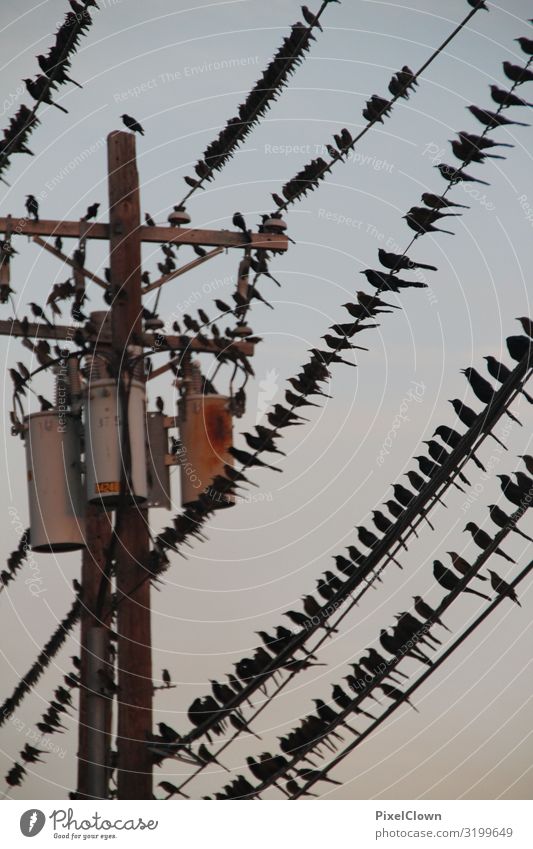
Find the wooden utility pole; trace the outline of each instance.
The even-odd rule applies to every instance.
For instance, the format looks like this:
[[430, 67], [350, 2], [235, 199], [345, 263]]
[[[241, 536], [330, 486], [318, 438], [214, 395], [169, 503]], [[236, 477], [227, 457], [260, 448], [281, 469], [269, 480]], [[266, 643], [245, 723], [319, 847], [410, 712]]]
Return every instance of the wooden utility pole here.
[[[110, 516], [97, 505], [87, 504], [85, 516], [85, 534], [87, 546], [82, 555], [81, 581], [82, 591], [81, 599], [82, 605], [80, 628], [80, 654], [81, 666], [80, 671], [78, 741], [78, 768], [77, 791], [81, 798], [94, 798], [95, 788], [90, 774], [100, 770], [102, 775], [101, 787], [107, 788], [107, 780], [109, 760], [106, 756], [103, 763], [95, 763], [94, 758], [94, 750], [91, 744], [91, 735], [95, 733], [91, 711], [91, 696], [87, 685], [88, 679], [90, 631], [97, 627], [101, 627], [102, 623], [96, 615], [97, 605], [101, 583], [103, 579], [107, 551], [111, 538]], [[108, 697], [105, 703], [106, 721], [105, 748], [108, 754], [110, 750], [111, 714], [112, 700]], [[109, 611], [110, 592], [107, 586], [102, 600]], [[102, 798], [108, 797], [104, 792]]]
[[[148, 508], [130, 503], [123, 497], [116, 510], [115, 530], [112, 535], [111, 514], [99, 504], [86, 506], [86, 550], [83, 555], [81, 578], [82, 617], [81, 622], [78, 771], [78, 793], [83, 799], [107, 795], [113, 688], [109, 688], [109, 642], [104, 631], [110, 627], [110, 582], [105, 571], [113, 558], [116, 572], [118, 661], [117, 793], [120, 799], [152, 799], [152, 764], [146, 741], [152, 730], [152, 695], [150, 584], [146, 569], [149, 547]], [[245, 243], [241, 232], [183, 227], [169, 216], [169, 226], [146, 227], [140, 224], [139, 180], [136, 167], [134, 134], [113, 131], [108, 138], [109, 223], [0, 217], [0, 230], [10, 241], [19, 236], [33, 237], [34, 243], [74, 269], [79, 286], [84, 280], [106, 290], [108, 285], [86, 267], [82, 267], [56, 247], [42, 240], [43, 236], [83, 240], [96, 239], [109, 240], [112, 302], [110, 327], [96, 328], [93, 320], [82, 328], [94, 357], [102, 346], [112, 351], [114, 373], [123, 388], [135, 373], [135, 380], [144, 381], [143, 350], [220, 354], [219, 339], [142, 332], [142, 296], [229, 249], [287, 251], [289, 239], [277, 228], [250, 234]], [[141, 242], [208, 246], [214, 250], [141, 288]], [[34, 340], [72, 340], [72, 326], [31, 321], [25, 317], [21, 320], [0, 320], [0, 335], [22, 338], [25, 346], [34, 351]], [[230, 337], [221, 341], [225, 353], [253, 356], [254, 344]], [[10, 285], [9, 261], [0, 266], [0, 286]], [[127, 496], [129, 487], [128, 451], [126, 447], [122, 493]], [[153, 370], [154, 377], [169, 369], [169, 362]], [[244, 273], [239, 287], [246, 290]], [[99, 671], [108, 679], [101, 684]]]
[[[119, 799], [148, 799], [152, 797], [152, 760], [146, 744], [147, 734], [152, 732], [152, 699], [153, 695], [151, 641], [150, 581], [145, 580], [149, 549], [148, 511], [135, 504], [124, 504], [117, 510], [116, 549], [116, 586], [118, 605], [118, 686], [117, 783]], [[110, 264], [111, 282], [115, 296], [111, 310], [112, 346], [115, 367], [124, 380], [130, 380], [134, 369], [136, 378], [144, 381], [144, 360], [133, 369], [131, 354], [127, 352], [134, 336], [138, 339], [142, 332], [140, 210], [139, 185], [135, 154], [135, 137], [130, 133], [117, 131], [108, 135], [109, 212]]]

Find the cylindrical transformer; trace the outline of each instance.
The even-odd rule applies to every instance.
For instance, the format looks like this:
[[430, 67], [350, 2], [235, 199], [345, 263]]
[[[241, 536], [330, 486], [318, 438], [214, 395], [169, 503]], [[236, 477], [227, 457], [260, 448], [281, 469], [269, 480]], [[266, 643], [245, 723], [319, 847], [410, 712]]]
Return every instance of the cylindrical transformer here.
[[114, 507], [118, 503], [122, 471], [128, 452], [131, 459], [131, 473], [126, 482], [125, 503], [144, 503], [147, 498], [146, 449], [145, 428], [145, 388], [142, 382], [133, 380], [125, 390], [129, 394], [128, 405], [127, 437], [129, 441], [129, 451], [125, 452], [121, 414], [116, 381], [107, 378], [91, 381], [86, 390], [85, 419], [85, 446], [87, 498], [89, 502]]
[[184, 507], [198, 500], [199, 495], [207, 491], [214, 499], [213, 506], [221, 508], [233, 506], [235, 498], [230, 494], [218, 493], [209, 488], [216, 475], [224, 475], [224, 464], [233, 465], [233, 459], [227, 450], [232, 446], [232, 417], [229, 407], [229, 397], [213, 394], [187, 394], [181, 403], [179, 426], [182, 448], [179, 454], [181, 471], [181, 500]]
[[84, 499], [81, 472], [81, 431], [79, 419], [70, 414], [52, 410], [47, 412], [36, 412], [25, 417], [26, 431], [25, 440], [29, 503], [31, 549], [38, 552], [65, 552], [85, 548]]

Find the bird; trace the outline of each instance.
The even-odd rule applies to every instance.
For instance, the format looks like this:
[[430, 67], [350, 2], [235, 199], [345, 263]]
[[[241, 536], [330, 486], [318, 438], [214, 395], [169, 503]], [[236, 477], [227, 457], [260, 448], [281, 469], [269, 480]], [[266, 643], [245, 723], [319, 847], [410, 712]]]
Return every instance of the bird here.
[[429, 193], [422, 193], [421, 199], [425, 205], [433, 209], [438, 209], [450, 207], [469, 208], [468, 206], [461, 204], [455, 203], [443, 196]]
[[157, 411], [161, 414], [163, 414], [164, 410], [164, 402], [161, 396], [157, 396], [156, 399], [156, 407]]
[[442, 177], [446, 180], [452, 183], [467, 182], [473, 182], [485, 185], [491, 185], [486, 181], [484, 181], [467, 174], [463, 171], [458, 169], [453, 166], [442, 163], [434, 166], [440, 171]]
[[[526, 505], [525, 498], [526, 494], [521, 487], [514, 483], [508, 475], [495, 475], [500, 479], [502, 491], [507, 499], [516, 506], [523, 510]], [[530, 502], [527, 506], [530, 506]]]
[[521, 607], [521, 603], [518, 599], [514, 588], [501, 578], [498, 574], [491, 570], [488, 570], [490, 575], [492, 589], [500, 596], [507, 596], [519, 606]]
[[526, 316], [523, 316], [516, 319], [521, 323], [521, 324], [525, 333], [531, 338], [533, 338], [533, 323], [532, 319]]
[[342, 782], [334, 780], [325, 774], [321, 771], [317, 770], [313, 770], [308, 768], [304, 768], [296, 770], [296, 773], [305, 781], [323, 781], [335, 785], [342, 786]]
[[91, 205], [88, 208], [83, 220], [88, 221], [92, 219], [97, 217], [100, 204], [99, 203], [95, 203]]
[[528, 102], [513, 94], [512, 92], [504, 90], [493, 84], [494, 85], [490, 85], [492, 99], [500, 106], [504, 107], [519, 106], [526, 106], [531, 107], [533, 104]]
[[508, 528], [529, 541], [533, 542], [533, 538], [524, 533], [519, 529], [516, 526], [513, 522], [511, 517], [507, 515], [504, 511], [495, 504], [488, 505], [490, 517], [495, 524], [501, 529]]
[[175, 742], [179, 739], [180, 735], [170, 726], [162, 722], [159, 722], [158, 725], [159, 732], [166, 742], [170, 743]]
[[49, 327], [53, 327], [52, 323], [48, 319], [43, 310], [39, 305], [33, 302], [29, 302], [28, 306], [29, 306], [34, 317], [43, 320], [47, 323]]
[[441, 620], [440, 618], [434, 618], [435, 611], [424, 601], [422, 597], [417, 595], [413, 597], [415, 603], [414, 606], [416, 612], [425, 620], [432, 618], [434, 622], [442, 627], [451, 633], [451, 629], [446, 626]]
[[378, 251], [378, 256], [380, 261], [383, 266], [394, 271], [420, 268], [435, 271], [439, 270], [435, 266], [427, 264], [415, 262], [405, 255], [401, 255], [386, 251], [381, 248]]
[[[443, 442], [453, 448], [456, 448], [462, 437], [456, 430], [442, 424], [441, 426], [437, 427], [433, 435], [441, 438]], [[470, 456], [475, 463], [482, 471], [486, 471], [485, 467], [478, 459], [474, 453], [471, 453]]]
[[521, 85], [525, 82], [529, 82], [533, 81], [533, 72], [527, 67], [516, 65], [508, 61], [503, 61], [503, 69], [506, 76], [517, 85]]
[[233, 226], [237, 227], [238, 229], [242, 230], [245, 235], [248, 235], [248, 232], [244, 218], [240, 212], [235, 212], [232, 219]]
[[[460, 421], [469, 428], [472, 427], [478, 416], [474, 411], [458, 399], [448, 399], [452, 405]], [[494, 434], [490, 433], [488, 434], [500, 445], [506, 450], [508, 449]]]
[[184, 795], [175, 785], [170, 782], [166, 781], [162, 781], [158, 783], [159, 788], [160, 786], [164, 792], [168, 794], [166, 797], [168, 799], [174, 795], [178, 794], [183, 796]]
[[144, 215], [146, 225], [151, 227], [155, 227], [156, 225], [154, 220], [149, 213], [145, 213], [145, 217]]
[[126, 114], [120, 116], [125, 126], [130, 130], [138, 133], [144, 136], [144, 130], [142, 126], [132, 117]]
[[[447, 568], [438, 560], [433, 560], [433, 574], [439, 584], [445, 589], [451, 592], [457, 588], [461, 581], [451, 570]], [[488, 601], [491, 601], [489, 597], [469, 587], [463, 587], [461, 591], [470, 593], [480, 597]]]
[[39, 399], [41, 412], [45, 412], [49, 411], [53, 409], [53, 404], [51, 403], [45, 398], [41, 395], [37, 395], [37, 397], [38, 401]]
[[509, 336], [506, 340], [507, 348], [512, 359], [519, 362], [527, 356], [528, 358], [528, 367], [531, 363], [531, 359], [533, 354], [533, 341], [525, 336]]
[[[498, 382], [503, 383], [511, 376], [511, 370], [501, 363], [493, 356], [483, 356], [487, 363], [487, 369], [490, 375], [498, 381]], [[533, 398], [523, 389], [521, 389], [522, 394], [525, 396], [529, 403], [533, 403]]]
[[[450, 458], [451, 454], [434, 440], [423, 440], [422, 442], [428, 446], [428, 452], [433, 460], [440, 465], [444, 463]], [[463, 473], [458, 472], [459, 479], [469, 487], [470, 483]]]
[[[454, 568], [464, 576], [470, 572], [472, 568], [471, 564], [470, 564], [456, 552], [452, 551], [448, 551], [447, 553], [450, 557], [452, 561]], [[474, 576], [483, 581], [488, 580], [484, 576], [477, 574]]]
[[[485, 550], [492, 544], [493, 540], [488, 533], [481, 529], [473, 522], [469, 522], [464, 529], [464, 531], [469, 531], [472, 535], [474, 541], [477, 546], [483, 550]], [[498, 547], [495, 552], [511, 563], [515, 563], [515, 560], [508, 555], [501, 549]]]
[[26, 201], [25, 205], [29, 216], [33, 217], [34, 221], [39, 221], [39, 204], [37, 200], [33, 194], [26, 195]]
[[[489, 382], [484, 379], [474, 368], [469, 367], [469, 368], [461, 370], [461, 373], [465, 375], [473, 390], [477, 398], [485, 404], [490, 404], [494, 397], [495, 391]], [[521, 425], [521, 423], [509, 410], [505, 410], [506, 413], [512, 420]]]
[[164, 684], [168, 687], [171, 685], [171, 677], [169, 671], [165, 667], [162, 671], [162, 680]]
[[410, 228], [420, 235], [424, 235], [428, 233], [443, 233], [451, 235], [454, 235], [453, 231], [449, 231], [444, 229], [435, 227], [434, 225], [427, 220], [421, 221], [411, 213], [408, 213], [404, 216], [402, 216], [406, 221]]
[[[518, 455], [519, 458], [523, 460], [527, 470], [532, 476], [533, 474], [533, 456], [531, 455]], [[18, 363], [18, 364], [20, 368], [20, 363]]]
[[360, 272], [366, 276], [368, 282], [378, 290], [387, 289], [397, 292], [404, 288], [427, 288], [427, 284], [417, 281], [409, 281], [403, 280], [392, 274], [384, 274], [383, 272], [370, 269], [366, 269]]
[[52, 83], [46, 76], [38, 75], [35, 80], [29, 79], [22, 80], [25, 84], [28, 92], [33, 99], [39, 102], [43, 102], [48, 105], [52, 105], [68, 115], [68, 110], [51, 100], [50, 91], [52, 87]]
[[468, 107], [468, 109], [480, 123], [487, 127], [489, 130], [499, 126], [506, 126], [511, 125], [529, 127], [527, 123], [513, 121], [505, 117], [504, 115], [487, 110], [481, 109], [474, 105]]
[[403, 692], [399, 690], [395, 687], [385, 683], [381, 683], [379, 687], [385, 695], [392, 700], [398, 702], [402, 700], [406, 702], [417, 712], [419, 712], [417, 708], [413, 705]]
[[526, 55], [531, 56], [533, 55], [533, 40], [526, 37], [519, 37], [514, 40], [519, 43], [521, 48]]

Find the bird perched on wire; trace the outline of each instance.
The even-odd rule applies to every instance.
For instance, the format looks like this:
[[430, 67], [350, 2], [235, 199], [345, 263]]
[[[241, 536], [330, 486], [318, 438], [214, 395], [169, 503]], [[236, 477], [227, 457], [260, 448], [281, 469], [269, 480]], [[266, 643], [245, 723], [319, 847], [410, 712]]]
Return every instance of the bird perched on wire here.
[[442, 177], [453, 184], [463, 182], [472, 182], [484, 185], [491, 185], [486, 181], [480, 180], [451, 165], [443, 163], [433, 166], [438, 169]]
[[527, 127], [531, 125], [526, 123], [513, 121], [507, 118], [503, 114], [493, 112], [489, 110], [484, 110], [474, 105], [468, 107], [468, 109], [478, 121], [489, 129], [493, 129], [499, 126], [508, 126], [510, 125]]
[[[490, 404], [494, 397], [495, 391], [489, 382], [484, 379], [474, 368], [469, 367], [460, 371], [465, 375], [473, 390], [477, 398], [485, 404]], [[522, 424], [509, 410], [505, 410], [507, 416], [520, 425]]]
[[510, 516], [508, 516], [498, 505], [493, 504], [488, 505], [490, 516], [493, 522], [500, 528], [509, 528], [509, 530], [513, 531], [529, 541], [533, 542], [533, 538], [522, 532], [513, 522]]
[[507, 348], [512, 359], [519, 362], [527, 356], [528, 358], [528, 367], [530, 366], [533, 355], [533, 341], [524, 336], [511, 336], [506, 339]]
[[281, 473], [283, 470], [265, 463], [258, 458], [248, 452], [238, 449], [237, 449], [232, 446], [227, 450], [236, 460], [246, 466], [257, 466], [267, 468]]
[[416, 269], [422, 269], [435, 271], [439, 270], [435, 266], [427, 264], [416, 262], [412, 260], [407, 256], [385, 251], [381, 247], [378, 251], [379, 260], [383, 266], [393, 271]]
[[87, 208], [87, 212], [83, 219], [83, 220], [88, 221], [97, 217], [100, 204], [98, 203], [94, 203]]
[[[461, 581], [451, 570], [447, 568], [438, 560], [434, 560], [433, 565], [433, 574], [439, 584], [445, 589], [451, 592], [459, 585]], [[483, 598], [488, 601], [490, 601], [489, 597], [469, 587], [463, 587], [461, 591], [470, 593]]]
[[434, 622], [442, 627], [451, 633], [451, 630], [442, 622], [440, 618], [435, 618], [435, 611], [424, 601], [422, 597], [417, 595], [413, 597], [415, 603], [414, 606], [416, 612], [425, 620], [432, 618]]
[[[443, 442], [453, 448], [456, 448], [462, 438], [461, 434], [449, 427], [441, 424], [435, 431], [433, 435], [441, 438]], [[483, 465], [472, 451], [469, 456], [481, 470], [485, 472], [486, 470]]]
[[386, 289], [397, 292], [405, 288], [427, 288], [427, 284], [417, 281], [409, 281], [403, 280], [392, 274], [384, 274], [383, 272], [371, 269], [366, 269], [360, 272], [364, 274], [370, 285], [379, 290]]
[[533, 103], [524, 100], [510, 91], [504, 90], [493, 84], [494, 85], [490, 85], [492, 99], [501, 107], [521, 106], [532, 107]]
[[379, 689], [381, 689], [385, 696], [392, 700], [396, 702], [404, 701], [408, 704], [417, 712], [419, 712], [417, 708], [410, 702], [409, 698], [406, 697], [404, 693], [395, 687], [387, 683], [383, 683], [379, 685]]
[[519, 485], [514, 483], [508, 475], [496, 475], [500, 480], [501, 484], [501, 488], [506, 498], [513, 504], [522, 510], [527, 506], [531, 506], [531, 499], [528, 504], [525, 499], [528, 493], [523, 490]]
[[[500, 383], [504, 382], [511, 376], [511, 370], [499, 361], [493, 356], [485, 356], [484, 358], [487, 363], [487, 369], [490, 375]], [[533, 403], [533, 399], [524, 389], [520, 389], [521, 393], [525, 396], [529, 403]]]
[[516, 85], [520, 85], [524, 83], [533, 81], [533, 71], [527, 67], [516, 65], [508, 61], [502, 62], [505, 75]]
[[[477, 414], [470, 408], [458, 399], [449, 399], [449, 401], [452, 405], [456, 414], [462, 423], [466, 425], [469, 429], [473, 425], [477, 418]], [[493, 434], [489, 432], [489, 434], [504, 450], [508, 450], [507, 446]]]
[[53, 327], [52, 323], [48, 319], [43, 310], [39, 305], [33, 302], [29, 302], [28, 306], [29, 306], [34, 317], [45, 321], [49, 325], [47, 326]]
[[169, 671], [165, 667], [162, 671], [162, 680], [164, 684], [168, 687], [171, 685], [171, 677]]
[[133, 117], [126, 114], [120, 116], [124, 124], [127, 128], [133, 132], [136, 132], [144, 136], [144, 129]]
[[35, 80], [29, 79], [25, 79], [23, 80], [30, 95], [33, 99], [39, 102], [43, 102], [48, 105], [52, 105], [67, 114], [68, 114], [68, 110], [51, 100], [50, 90], [54, 84], [46, 76], [38, 75]]
[[[447, 553], [450, 557], [452, 561], [454, 568], [464, 576], [471, 570], [472, 566], [463, 558], [456, 552], [452, 551], [448, 551]], [[477, 574], [474, 576], [483, 581], [488, 580], [484, 576]]]
[[25, 206], [29, 216], [33, 217], [34, 221], [39, 221], [39, 204], [37, 200], [33, 194], [28, 194], [26, 198]]
[[425, 192], [422, 194], [421, 199], [427, 207], [438, 210], [444, 208], [451, 208], [455, 207], [468, 209], [468, 206], [461, 204], [455, 203], [443, 196]]
[[514, 40], [519, 43], [521, 48], [526, 55], [531, 56], [533, 55], [533, 40], [526, 37], [519, 37]]
[[465, 138], [457, 139], [449, 140], [454, 156], [460, 161], [465, 164], [476, 163], [482, 164], [487, 158], [503, 160], [507, 157], [499, 154], [491, 154], [480, 150], [476, 145], [471, 143]]
[[521, 607], [521, 604], [517, 597], [515, 589], [509, 584], [501, 578], [498, 574], [491, 570], [488, 570], [490, 576], [492, 589], [500, 596], [507, 596], [519, 606]]
[[248, 235], [248, 232], [244, 218], [240, 212], [235, 212], [232, 219], [233, 226], [234, 226], [241, 230], [246, 235]]
[[[481, 529], [473, 522], [469, 522], [464, 529], [464, 531], [469, 531], [472, 535], [474, 541], [477, 546], [483, 550], [486, 550], [493, 542], [493, 540], [488, 533]], [[515, 563], [515, 560], [505, 553], [501, 548], [496, 547], [495, 552], [511, 563]]]

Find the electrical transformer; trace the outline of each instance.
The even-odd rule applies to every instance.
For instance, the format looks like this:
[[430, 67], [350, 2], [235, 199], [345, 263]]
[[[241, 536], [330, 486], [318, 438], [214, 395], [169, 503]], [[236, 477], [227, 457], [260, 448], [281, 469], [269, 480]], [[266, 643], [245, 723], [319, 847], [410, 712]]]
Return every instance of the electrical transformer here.
[[81, 429], [79, 419], [71, 414], [52, 410], [30, 414], [24, 418], [26, 428], [25, 439], [29, 505], [31, 549], [38, 552], [66, 552], [85, 547], [84, 500], [81, 472]]
[[126, 503], [144, 503], [147, 499], [146, 447], [145, 426], [145, 388], [143, 382], [132, 380], [125, 390], [128, 394], [128, 409], [126, 435], [123, 434], [123, 425], [116, 382], [111, 378], [92, 380], [85, 390], [85, 441], [87, 498], [89, 502], [114, 507], [118, 503], [123, 466], [128, 453], [131, 460], [131, 474], [126, 483], [125, 496]]
[[[182, 505], [187, 506], [196, 501], [201, 493], [207, 491], [215, 476], [224, 474], [224, 464], [233, 465], [233, 459], [227, 450], [232, 446], [232, 417], [229, 407], [229, 398], [218, 394], [187, 394], [180, 404], [179, 428], [182, 447], [179, 453], [180, 467], [181, 495]], [[233, 506], [235, 498], [230, 494], [221, 494], [215, 504], [221, 508]]]

